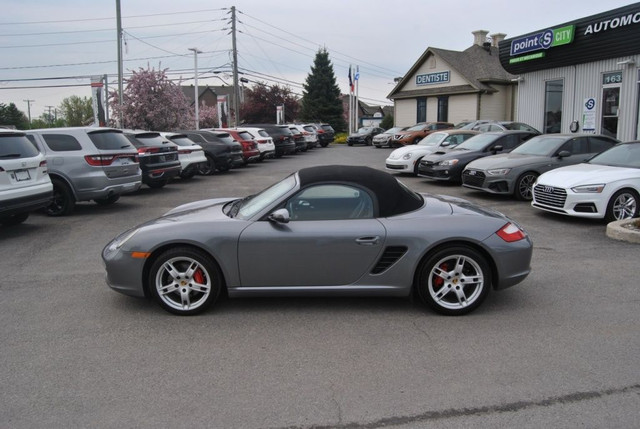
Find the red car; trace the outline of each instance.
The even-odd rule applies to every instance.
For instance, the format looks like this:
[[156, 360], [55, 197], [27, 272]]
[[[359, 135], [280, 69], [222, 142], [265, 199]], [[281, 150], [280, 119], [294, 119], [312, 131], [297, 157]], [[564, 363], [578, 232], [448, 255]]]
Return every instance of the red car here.
[[260, 152], [257, 143], [249, 132], [237, 130], [238, 129], [218, 129], [218, 130], [227, 132], [237, 141], [242, 145], [242, 149], [245, 165], [251, 162], [257, 162], [260, 158]]

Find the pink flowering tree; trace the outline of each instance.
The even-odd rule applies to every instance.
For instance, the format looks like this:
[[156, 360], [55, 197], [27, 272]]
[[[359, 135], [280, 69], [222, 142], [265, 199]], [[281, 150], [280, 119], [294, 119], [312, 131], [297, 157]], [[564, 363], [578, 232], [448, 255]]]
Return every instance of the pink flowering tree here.
[[[217, 106], [209, 106], [205, 104], [199, 105], [199, 110], [198, 114], [199, 118], [199, 128], [217, 128], [219, 124], [218, 123]], [[192, 117], [195, 118], [194, 110], [192, 108]], [[194, 119], [191, 123], [192, 124], [196, 123]]]
[[193, 109], [189, 106], [189, 102], [178, 85], [168, 79], [165, 70], [141, 69], [133, 71], [133, 75], [126, 81], [126, 87], [123, 93], [123, 103], [121, 107], [118, 102], [118, 95], [116, 91], [112, 91], [109, 98], [112, 111], [111, 120], [111, 125], [116, 126], [121, 112], [123, 122], [120, 128], [128, 128], [159, 131], [169, 131], [177, 129], [193, 128], [194, 120]]

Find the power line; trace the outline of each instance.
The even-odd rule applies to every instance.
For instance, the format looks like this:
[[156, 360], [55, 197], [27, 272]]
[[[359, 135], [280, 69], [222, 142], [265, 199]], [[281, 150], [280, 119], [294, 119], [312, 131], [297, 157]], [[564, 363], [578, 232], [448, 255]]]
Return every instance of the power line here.
[[[107, 17], [103, 18], [92, 18], [78, 19], [62, 20], [42, 21], [8, 22], [0, 23], [0, 25], [19, 25], [42, 24], [59, 23], [80, 22], [97, 21], [112, 20], [117, 19], [114, 17]], [[219, 8], [217, 9], [207, 9], [191, 11], [176, 12], [168, 13], [164, 13], [141, 15], [135, 15], [124, 17], [122, 19], [138, 18], [147, 17], [162, 16], [197, 13], [216, 11], [222, 11], [228, 8]]]

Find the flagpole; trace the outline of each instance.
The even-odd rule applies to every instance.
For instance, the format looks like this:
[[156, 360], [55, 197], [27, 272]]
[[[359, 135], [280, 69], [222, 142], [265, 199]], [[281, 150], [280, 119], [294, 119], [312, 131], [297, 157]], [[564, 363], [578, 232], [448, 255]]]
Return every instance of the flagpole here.
[[355, 103], [354, 108], [355, 126], [355, 130], [359, 129], [358, 112], [359, 114], [359, 95], [358, 97], [359, 91], [359, 66], [356, 66], [355, 82], [356, 88]]
[[348, 110], [349, 108], [348, 116], [349, 120], [348, 125], [348, 134], [352, 134], [352, 125], [353, 121], [352, 114], [352, 104], [353, 106], [352, 97], [352, 84], [351, 69], [351, 65], [349, 65], [348, 75], [349, 83], [349, 94], [348, 98], [349, 104]]

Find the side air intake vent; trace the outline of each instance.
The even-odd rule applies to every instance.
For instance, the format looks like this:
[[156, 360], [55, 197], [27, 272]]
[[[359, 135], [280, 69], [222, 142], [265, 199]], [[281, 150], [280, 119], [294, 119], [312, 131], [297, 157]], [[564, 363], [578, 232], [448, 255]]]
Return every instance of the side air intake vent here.
[[387, 247], [377, 263], [370, 273], [375, 274], [379, 274], [383, 272], [389, 268], [403, 256], [407, 251], [407, 247], [403, 246], [391, 246]]

